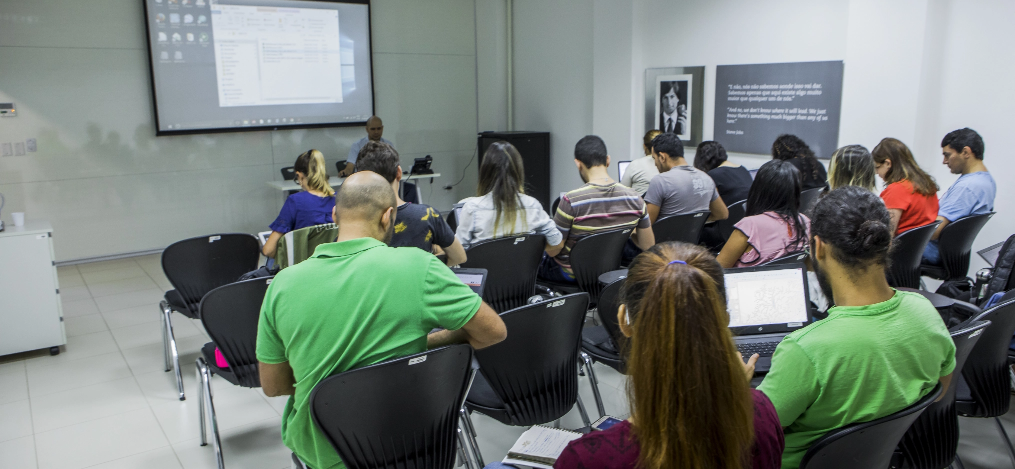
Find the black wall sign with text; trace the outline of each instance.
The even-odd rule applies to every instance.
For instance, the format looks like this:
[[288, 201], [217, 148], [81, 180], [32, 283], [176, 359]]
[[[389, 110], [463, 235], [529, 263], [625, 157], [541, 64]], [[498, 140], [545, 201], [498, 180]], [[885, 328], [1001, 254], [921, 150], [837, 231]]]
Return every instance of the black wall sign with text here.
[[720, 142], [727, 151], [754, 154], [770, 154], [772, 143], [781, 134], [795, 134], [806, 142], [818, 158], [830, 158], [838, 143], [842, 91], [843, 61], [821, 62], [732, 65], [717, 66], [716, 77], [714, 140]]

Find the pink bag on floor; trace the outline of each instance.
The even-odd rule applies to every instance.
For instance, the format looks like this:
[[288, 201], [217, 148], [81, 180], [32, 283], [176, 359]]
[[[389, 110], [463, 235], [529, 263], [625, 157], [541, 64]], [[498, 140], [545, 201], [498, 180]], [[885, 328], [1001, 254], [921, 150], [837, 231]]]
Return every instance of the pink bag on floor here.
[[218, 347], [216, 347], [215, 352], [215, 357], [216, 365], [220, 368], [228, 368], [229, 364], [223, 355]]

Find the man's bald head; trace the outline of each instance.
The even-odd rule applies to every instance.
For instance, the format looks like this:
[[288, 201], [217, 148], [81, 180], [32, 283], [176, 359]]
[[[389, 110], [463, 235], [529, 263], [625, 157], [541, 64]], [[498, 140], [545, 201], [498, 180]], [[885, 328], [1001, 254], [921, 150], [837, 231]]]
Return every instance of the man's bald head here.
[[366, 122], [366, 130], [368, 134], [368, 139], [374, 141], [379, 141], [383, 134], [383, 123], [380, 118], [375, 115], [370, 117]]
[[336, 194], [336, 212], [340, 220], [339, 224], [356, 221], [376, 222], [388, 208], [396, 209], [396, 198], [387, 180], [374, 172], [362, 171], [349, 176], [340, 187]]

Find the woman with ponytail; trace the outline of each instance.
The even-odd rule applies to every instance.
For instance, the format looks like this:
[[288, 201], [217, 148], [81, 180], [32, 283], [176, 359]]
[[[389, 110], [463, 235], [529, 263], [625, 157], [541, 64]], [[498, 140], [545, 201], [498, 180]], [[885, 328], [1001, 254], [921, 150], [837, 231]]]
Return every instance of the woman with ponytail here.
[[564, 246], [564, 238], [536, 198], [524, 194], [524, 168], [520, 154], [511, 143], [500, 141], [491, 145], [484, 154], [480, 169], [477, 196], [463, 199], [456, 236], [466, 248], [473, 244], [490, 239], [530, 233], [543, 235], [546, 239], [545, 252], [554, 257]]
[[288, 197], [275, 221], [270, 226], [272, 232], [262, 249], [263, 254], [270, 259], [274, 257], [279, 239], [288, 232], [311, 226], [333, 222], [332, 213], [335, 204], [334, 191], [329, 184], [323, 155], [319, 150], [312, 149], [299, 155], [294, 165], [296, 180], [303, 190]]
[[756, 355], [745, 366], [728, 328], [723, 270], [705, 248], [689, 244], [669, 242], [658, 244], [637, 256], [632, 263], [622, 291], [618, 319], [621, 331], [628, 339], [626, 344], [628, 381], [627, 390], [631, 411], [630, 419], [604, 431], [592, 433], [570, 443], [553, 466], [557, 469], [586, 468], [624, 469], [744, 469], [779, 468], [783, 446], [783, 434], [774, 407], [765, 395], [749, 388]]

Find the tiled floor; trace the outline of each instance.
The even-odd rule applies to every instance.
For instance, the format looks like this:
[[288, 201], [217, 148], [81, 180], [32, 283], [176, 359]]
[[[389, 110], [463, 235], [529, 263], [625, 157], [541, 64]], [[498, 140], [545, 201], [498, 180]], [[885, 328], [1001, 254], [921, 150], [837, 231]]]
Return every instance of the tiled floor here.
[[[174, 375], [163, 371], [162, 346], [157, 305], [165, 290], [172, 288], [162, 273], [158, 255], [58, 268], [68, 342], [60, 355], [52, 357], [43, 351], [0, 357], [0, 468], [76, 469], [81, 468], [195, 469], [216, 467], [212, 446], [199, 447], [194, 359], [208, 339], [200, 323], [174, 313], [173, 324], [180, 351], [187, 401], [177, 400]], [[213, 378], [214, 399], [228, 468], [289, 468], [289, 453], [278, 435], [284, 398], [266, 398], [259, 390], [234, 387], [220, 378]], [[960, 452], [968, 468], [995, 468], [1010, 465], [1006, 451], [992, 421], [961, 419], [963, 436]], [[481, 450], [487, 462], [501, 459], [523, 430], [474, 414]], [[611, 369], [595, 365], [608, 415], [627, 416], [627, 406], [623, 390], [623, 377]], [[593, 420], [598, 415], [587, 378], [580, 379], [580, 393]], [[576, 409], [571, 411], [561, 421], [563, 427], [574, 428], [582, 426]], [[1009, 432], [1015, 432], [1015, 411], [1004, 417]]]

